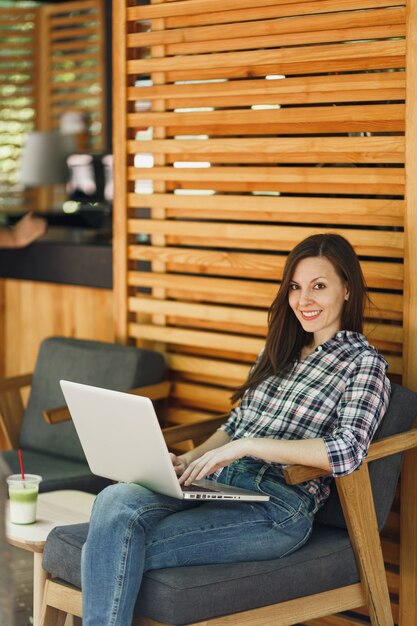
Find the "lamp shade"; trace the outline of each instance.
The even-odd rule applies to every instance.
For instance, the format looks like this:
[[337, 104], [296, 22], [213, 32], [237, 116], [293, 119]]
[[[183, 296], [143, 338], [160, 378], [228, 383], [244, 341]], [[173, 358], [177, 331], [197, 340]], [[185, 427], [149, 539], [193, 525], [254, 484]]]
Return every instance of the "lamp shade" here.
[[62, 136], [57, 131], [34, 131], [29, 133], [22, 153], [20, 169], [20, 180], [24, 185], [29, 187], [65, 183], [67, 179], [67, 174], [66, 157], [71, 148], [67, 143], [67, 138]]

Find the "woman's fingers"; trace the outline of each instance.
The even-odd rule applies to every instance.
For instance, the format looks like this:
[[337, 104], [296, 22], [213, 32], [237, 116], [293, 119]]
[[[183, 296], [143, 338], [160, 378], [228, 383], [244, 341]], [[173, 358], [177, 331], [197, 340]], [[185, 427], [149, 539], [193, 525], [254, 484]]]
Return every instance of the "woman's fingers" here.
[[195, 480], [199, 480], [219, 469], [229, 464], [244, 455], [240, 451], [240, 446], [238, 442], [232, 442], [219, 448], [209, 451], [189, 465], [180, 478], [180, 483], [188, 485]]
[[207, 459], [205, 454], [204, 456], [191, 463], [181, 476], [180, 481], [181, 485], [182, 483], [189, 484], [195, 480], [200, 479], [206, 476], [215, 470], [211, 470], [211, 459]]

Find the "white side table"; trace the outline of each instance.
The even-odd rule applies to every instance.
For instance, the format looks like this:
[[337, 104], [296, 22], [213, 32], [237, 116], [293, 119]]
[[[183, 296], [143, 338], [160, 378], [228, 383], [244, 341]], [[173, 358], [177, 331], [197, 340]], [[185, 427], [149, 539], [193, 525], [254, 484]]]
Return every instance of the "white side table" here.
[[47, 575], [42, 566], [42, 557], [46, 539], [50, 531], [56, 526], [81, 523], [89, 521], [95, 495], [76, 490], [61, 490], [40, 494], [38, 498], [37, 520], [34, 524], [26, 525], [11, 524], [8, 517], [8, 511], [6, 511], [6, 534], [8, 542], [17, 547], [33, 552], [34, 558], [33, 626], [39, 626], [41, 609], [44, 587]]

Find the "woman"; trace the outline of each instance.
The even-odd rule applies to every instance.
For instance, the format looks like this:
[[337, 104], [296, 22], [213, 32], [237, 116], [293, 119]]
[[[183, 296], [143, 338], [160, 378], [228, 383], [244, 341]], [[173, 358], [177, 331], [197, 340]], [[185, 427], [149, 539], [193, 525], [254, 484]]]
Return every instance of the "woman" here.
[[[232, 398], [240, 401], [224, 425], [198, 448], [172, 459], [181, 483], [186, 484], [203, 477], [268, 494], [271, 500], [265, 502], [184, 501], [157, 494], [135, 484], [112, 485], [97, 496], [82, 561], [83, 621], [85, 626], [125, 626], [131, 623], [135, 603], [144, 571], [175, 566], [271, 559], [286, 555], [305, 544], [311, 532], [314, 515], [328, 496], [331, 477], [352, 472], [364, 458], [373, 435], [388, 405], [390, 390], [385, 361], [361, 334], [366, 291], [358, 260], [350, 244], [337, 234], [311, 236], [297, 245], [288, 256], [280, 289], [270, 311], [266, 345], [244, 384]], [[302, 464], [321, 468], [331, 475], [295, 486], [286, 485], [281, 469], [284, 464]]]

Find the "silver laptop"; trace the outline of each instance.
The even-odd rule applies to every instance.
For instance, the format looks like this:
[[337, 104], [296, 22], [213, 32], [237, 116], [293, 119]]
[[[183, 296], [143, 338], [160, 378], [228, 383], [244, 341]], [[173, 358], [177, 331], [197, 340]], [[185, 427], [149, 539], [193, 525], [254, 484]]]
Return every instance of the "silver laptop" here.
[[189, 486], [180, 486], [152, 403], [149, 398], [62, 380], [60, 384], [88, 463], [92, 473], [117, 481], [137, 483], [159, 493], [177, 498], [198, 499], [254, 500], [261, 501], [269, 500], [269, 496], [254, 492], [225, 485], [206, 479], [196, 482]]

